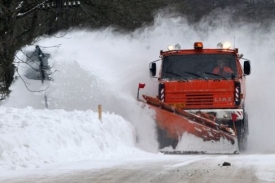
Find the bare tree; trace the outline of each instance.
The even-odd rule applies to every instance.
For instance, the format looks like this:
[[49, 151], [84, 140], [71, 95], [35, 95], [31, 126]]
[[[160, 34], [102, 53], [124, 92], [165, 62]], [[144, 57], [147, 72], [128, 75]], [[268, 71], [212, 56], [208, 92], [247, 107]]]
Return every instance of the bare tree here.
[[9, 94], [9, 88], [13, 80], [13, 76], [16, 69], [13, 63], [15, 58], [16, 52], [26, 45], [34, 43], [37, 37], [45, 34], [52, 35], [60, 30], [67, 30], [73, 27], [86, 27], [97, 28], [111, 25], [126, 30], [132, 30], [143, 25], [145, 23], [150, 23], [154, 21], [154, 13], [161, 8], [174, 7], [173, 11], [176, 11], [186, 16], [191, 23], [199, 21], [206, 16], [212, 11], [217, 8], [222, 8], [231, 7], [234, 11], [232, 13], [235, 20], [256, 21], [263, 23], [262, 19], [273, 21], [275, 14], [274, 8], [275, 4], [274, 0], [267, 0], [263, 1], [257, 0], [206, 0], [146, 0], [88, 0], [23, 0], [19, 1], [5, 0], [1, 0], [0, 3], [0, 91], [0, 100], [4, 99], [5, 96]]
[[2, 100], [10, 93], [9, 88], [13, 80], [13, 76], [16, 69], [13, 63], [17, 51], [22, 47], [28, 44], [32, 44], [38, 36], [45, 34], [52, 34], [61, 29], [57, 26], [59, 25], [62, 19], [58, 17], [59, 13], [56, 8], [56, 4], [52, 4], [56, 1], [42, 0], [32, 0], [18, 1], [2, 0], [0, 3], [0, 66], [0, 100]]

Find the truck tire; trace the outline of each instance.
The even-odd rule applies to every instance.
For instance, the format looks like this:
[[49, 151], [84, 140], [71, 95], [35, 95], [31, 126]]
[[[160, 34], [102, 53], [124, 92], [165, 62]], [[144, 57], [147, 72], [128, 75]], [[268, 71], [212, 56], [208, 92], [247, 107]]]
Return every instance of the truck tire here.
[[248, 126], [246, 129], [246, 124], [248, 123], [247, 119], [248, 121], [247, 115], [244, 119], [244, 120], [237, 121], [235, 124], [237, 132], [238, 145], [240, 152], [242, 152], [246, 150], [247, 148], [247, 142], [248, 130]]
[[249, 134], [249, 128], [248, 119], [248, 115], [245, 111], [244, 113], [244, 124], [247, 135]]
[[159, 145], [159, 149], [162, 149], [166, 147], [172, 146], [173, 149], [175, 149], [178, 143], [178, 140], [176, 139], [172, 139], [167, 136], [167, 132], [164, 130], [158, 127], [157, 128], [157, 138]]

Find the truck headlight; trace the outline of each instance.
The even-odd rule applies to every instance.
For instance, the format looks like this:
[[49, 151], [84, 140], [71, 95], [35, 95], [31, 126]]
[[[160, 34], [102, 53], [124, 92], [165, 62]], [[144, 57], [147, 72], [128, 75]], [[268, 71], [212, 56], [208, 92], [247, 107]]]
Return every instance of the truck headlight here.
[[224, 112], [223, 114], [223, 118], [227, 118], [225, 119], [231, 118], [231, 112]]
[[229, 49], [231, 47], [231, 43], [230, 42], [226, 42], [224, 43], [223, 44], [223, 49]]
[[169, 51], [174, 50], [174, 48], [171, 44], [169, 47], [168, 45], [168, 49]]

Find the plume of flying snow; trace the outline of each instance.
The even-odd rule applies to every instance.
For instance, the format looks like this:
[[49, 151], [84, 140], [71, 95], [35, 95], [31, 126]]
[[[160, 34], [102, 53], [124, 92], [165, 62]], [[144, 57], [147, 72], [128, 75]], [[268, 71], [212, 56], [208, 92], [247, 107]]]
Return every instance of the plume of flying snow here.
[[[194, 41], [202, 41], [205, 48], [215, 48], [218, 42], [231, 41], [234, 48], [238, 48], [240, 53], [244, 53], [244, 57], [251, 60], [252, 70], [251, 75], [246, 77], [246, 97], [245, 108], [249, 116], [249, 141], [248, 152], [275, 152], [275, 135], [274, 131], [275, 125], [273, 118], [275, 84], [272, 80], [275, 76], [273, 69], [275, 65], [273, 48], [274, 48], [275, 29], [274, 24], [267, 28], [260, 25], [234, 21], [228, 14], [221, 13], [221, 10], [217, 10], [197, 24], [189, 24], [185, 18], [177, 15], [162, 13], [157, 14], [153, 24], [136, 30], [130, 33], [120, 33], [112, 28], [89, 30], [79, 30], [71, 31], [61, 38], [51, 37], [42, 37], [38, 44], [42, 47], [49, 47], [41, 50], [51, 54], [50, 63], [56, 71], [53, 75], [54, 81], [47, 82], [42, 86], [41, 82], [25, 80], [29, 83], [33, 90], [38, 90], [49, 85], [49, 89], [41, 93], [30, 93], [19, 80], [13, 85], [10, 97], [3, 105], [9, 107], [17, 107], [22, 108], [29, 106], [40, 109], [45, 108], [43, 95], [47, 95], [50, 109], [81, 110], [97, 110], [97, 105], [102, 104], [103, 110], [113, 112], [122, 116], [129, 121], [136, 127], [138, 135], [137, 140], [142, 147], [150, 151], [156, 150], [154, 123], [151, 111], [143, 109], [136, 99], [138, 83], [146, 83], [145, 89], [139, 90], [141, 94], [156, 96], [158, 83], [156, 79], [150, 78], [148, 65], [152, 61], [159, 59], [159, 50], [166, 50], [167, 46], [179, 43], [183, 49], [188, 48], [192, 49]], [[29, 50], [33, 46], [28, 46], [23, 50]], [[50, 47], [58, 44], [60, 47]], [[23, 54], [17, 54], [23, 59]]]

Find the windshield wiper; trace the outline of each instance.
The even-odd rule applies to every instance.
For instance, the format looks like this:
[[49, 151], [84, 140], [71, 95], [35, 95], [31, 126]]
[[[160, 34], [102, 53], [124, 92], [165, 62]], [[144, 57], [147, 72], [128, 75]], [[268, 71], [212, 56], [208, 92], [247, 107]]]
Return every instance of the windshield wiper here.
[[[206, 80], [207, 79], [202, 76], [198, 74], [186, 71], [181, 71], [184, 73], [186, 73], [197, 77], [202, 78]], [[166, 73], [171, 74], [178, 76], [183, 77], [182, 75], [175, 73], [167, 71]]]
[[200, 78], [202, 78], [206, 80], [207, 79], [202, 76], [196, 73], [186, 71], [182, 71], [185, 73], [189, 73], [188, 74], [196, 76]]
[[209, 72], [204, 72], [204, 74], [207, 74], [221, 77], [226, 80], [229, 79], [225, 77], [220, 74], [217, 74]]
[[[167, 72], [164, 73], [172, 74], [176, 76], [183, 77], [182, 75], [175, 73], [167, 71]], [[183, 78], [182, 77], [183, 80], [188, 81], [187, 79]]]

